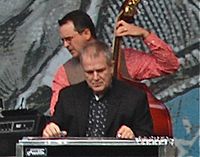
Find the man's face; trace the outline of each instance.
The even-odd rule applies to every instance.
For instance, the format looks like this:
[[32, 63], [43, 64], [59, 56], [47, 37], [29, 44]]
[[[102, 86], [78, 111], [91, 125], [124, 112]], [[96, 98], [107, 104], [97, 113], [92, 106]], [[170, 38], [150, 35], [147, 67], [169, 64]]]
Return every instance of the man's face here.
[[75, 30], [73, 22], [69, 21], [67, 23], [61, 26], [60, 25], [59, 32], [59, 33], [63, 43], [63, 46], [68, 49], [73, 57], [78, 57], [81, 50], [85, 45], [87, 42], [87, 40], [83, 34], [84, 33], [79, 33], [76, 31]]
[[[92, 58], [86, 54], [85, 53], [82, 57], [82, 65], [84, 70], [85, 76], [85, 78], [89, 86], [94, 92], [96, 94], [102, 95], [105, 91], [110, 85], [112, 78], [113, 71], [112, 70], [112, 66], [109, 66], [106, 61], [105, 55], [101, 53], [100, 55], [94, 58], [93, 56]], [[91, 48], [90, 50], [92, 50]]]

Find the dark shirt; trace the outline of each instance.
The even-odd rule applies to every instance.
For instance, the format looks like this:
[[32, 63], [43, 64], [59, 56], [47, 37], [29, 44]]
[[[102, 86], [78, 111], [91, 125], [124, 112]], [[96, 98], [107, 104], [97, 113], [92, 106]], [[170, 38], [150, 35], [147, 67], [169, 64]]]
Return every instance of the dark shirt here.
[[106, 119], [108, 112], [108, 101], [103, 97], [99, 98], [98, 96], [94, 95], [92, 95], [90, 100], [89, 107], [88, 124], [87, 130], [86, 132], [86, 136], [89, 137], [104, 137], [105, 135], [106, 122], [107, 118]]

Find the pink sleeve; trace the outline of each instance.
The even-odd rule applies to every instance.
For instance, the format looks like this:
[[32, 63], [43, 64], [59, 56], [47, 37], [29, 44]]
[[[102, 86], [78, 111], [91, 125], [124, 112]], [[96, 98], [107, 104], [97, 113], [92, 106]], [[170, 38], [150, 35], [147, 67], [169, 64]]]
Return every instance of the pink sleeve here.
[[163, 41], [154, 34], [150, 33], [148, 37], [144, 39], [144, 42], [148, 47], [150, 51], [149, 53], [144, 52], [136, 50], [137, 49], [124, 49], [126, 64], [128, 71], [132, 78], [136, 79], [137, 80], [141, 80], [150, 78], [157, 77], [175, 72], [179, 67], [179, 64], [178, 59], [175, 55], [170, 46]]
[[50, 106], [50, 114], [53, 115], [55, 106], [58, 99], [58, 96], [61, 89], [65, 87], [70, 85], [66, 74], [63, 65], [57, 70], [57, 71], [52, 82], [52, 94]]

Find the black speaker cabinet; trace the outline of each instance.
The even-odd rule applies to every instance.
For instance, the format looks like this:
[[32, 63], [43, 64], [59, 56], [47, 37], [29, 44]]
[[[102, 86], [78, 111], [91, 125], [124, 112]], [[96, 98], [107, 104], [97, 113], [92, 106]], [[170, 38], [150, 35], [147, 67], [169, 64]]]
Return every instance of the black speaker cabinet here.
[[15, 156], [16, 148], [16, 143], [25, 136], [40, 136], [45, 125], [46, 121], [46, 120], [45, 116], [40, 114], [35, 110], [28, 110], [24, 109], [22, 110], [11, 110], [2, 112], [3, 117], [1, 118], [0, 119], [0, 156]]

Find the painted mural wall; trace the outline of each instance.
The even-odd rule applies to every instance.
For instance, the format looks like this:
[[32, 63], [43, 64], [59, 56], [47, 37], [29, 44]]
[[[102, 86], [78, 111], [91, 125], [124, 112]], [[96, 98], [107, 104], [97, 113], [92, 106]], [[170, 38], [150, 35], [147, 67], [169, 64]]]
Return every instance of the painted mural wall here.
[[[111, 45], [112, 44], [114, 25], [115, 19], [124, 0], [56, 0], [0, 0], [0, 97], [2, 101], [0, 110], [5, 109], [33, 108], [38, 109], [45, 114], [49, 115], [49, 105], [51, 94], [51, 83], [55, 72], [57, 68], [71, 57], [66, 49], [61, 46], [58, 34], [58, 29], [57, 20], [61, 18], [71, 10], [80, 9], [87, 11], [96, 25], [98, 38], [105, 41]], [[199, 134], [200, 130], [199, 123], [199, 80], [199, 43], [200, 21], [199, 17], [200, 3], [198, 0], [150, 0], [152, 1], [142, 0], [138, 6], [138, 14], [134, 18], [134, 23], [144, 27], [154, 32], [162, 39], [171, 45], [179, 59], [181, 65], [178, 71], [174, 74], [154, 79], [144, 81], [151, 89], [156, 97], [166, 103], [172, 117], [174, 136], [179, 157], [190, 156], [199, 156]], [[146, 51], [144, 44], [138, 39], [126, 38], [122, 40], [125, 47], [133, 47]]]

